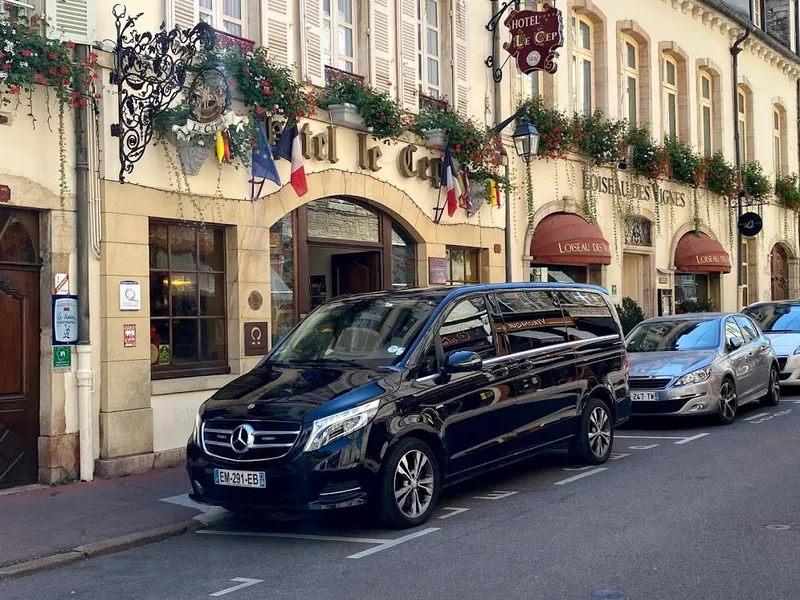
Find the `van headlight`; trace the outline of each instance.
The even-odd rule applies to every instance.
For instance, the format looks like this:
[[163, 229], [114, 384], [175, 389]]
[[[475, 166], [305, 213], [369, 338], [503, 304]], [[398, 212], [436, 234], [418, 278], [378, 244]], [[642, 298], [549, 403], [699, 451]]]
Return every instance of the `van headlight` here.
[[793, 353], [793, 355], [797, 355], [800, 354], [800, 345], [798, 348], [797, 347]]
[[711, 367], [704, 367], [706, 368], [699, 369], [682, 376], [675, 382], [674, 386], [680, 386], [701, 383], [709, 379], [712, 369]]
[[366, 426], [376, 414], [380, 404], [380, 400], [375, 400], [369, 403], [316, 420], [312, 424], [311, 434], [304, 448], [304, 452], [311, 452], [319, 449]]
[[196, 416], [194, 426], [192, 434], [192, 438], [195, 444], [200, 445], [200, 434], [202, 423], [202, 421], [199, 410]]

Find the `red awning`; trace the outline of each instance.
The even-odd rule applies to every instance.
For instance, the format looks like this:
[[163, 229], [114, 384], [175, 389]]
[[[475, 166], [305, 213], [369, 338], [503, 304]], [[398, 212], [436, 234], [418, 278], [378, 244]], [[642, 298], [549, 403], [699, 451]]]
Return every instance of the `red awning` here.
[[599, 229], [576, 214], [566, 213], [557, 213], [544, 218], [535, 229], [531, 244], [530, 253], [534, 262], [545, 264], [590, 265], [595, 264], [610, 265], [611, 261], [610, 246]]
[[691, 232], [686, 234], [680, 239], [675, 252], [675, 266], [677, 271], [703, 273], [731, 273], [731, 262], [730, 257], [721, 244], [704, 233], [697, 233]]

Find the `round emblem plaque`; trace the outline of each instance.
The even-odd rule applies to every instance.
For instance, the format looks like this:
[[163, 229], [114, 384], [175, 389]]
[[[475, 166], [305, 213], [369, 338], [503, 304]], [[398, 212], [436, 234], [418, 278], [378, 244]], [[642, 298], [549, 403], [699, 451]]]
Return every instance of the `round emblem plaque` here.
[[260, 292], [256, 291], [252, 291], [248, 297], [248, 304], [251, 309], [255, 311], [259, 310], [263, 305], [263, 297]]

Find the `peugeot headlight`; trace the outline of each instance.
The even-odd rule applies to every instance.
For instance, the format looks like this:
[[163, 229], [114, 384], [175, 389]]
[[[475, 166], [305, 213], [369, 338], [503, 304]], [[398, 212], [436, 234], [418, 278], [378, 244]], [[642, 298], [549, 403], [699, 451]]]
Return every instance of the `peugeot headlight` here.
[[797, 355], [800, 354], [800, 347], [798, 347], [798, 349], [797, 347], [793, 353], [793, 355]]
[[709, 379], [712, 370], [711, 367], [706, 367], [694, 371], [680, 377], [674, 384], [676, 387], [686, 385], [701, 383]]
[[194, 427], [192, 435], [192, 438], [195, 444], [200, 445], [200, 433], [202, 422], [199, 410], [196, 415]]
[[375, 400], [369, 403], [316, 420], [312, 423], [312, 431], [304, 450], [306, 452], [315, 451], [366, 426], [375, 415], [380, 404], [380, 400]]

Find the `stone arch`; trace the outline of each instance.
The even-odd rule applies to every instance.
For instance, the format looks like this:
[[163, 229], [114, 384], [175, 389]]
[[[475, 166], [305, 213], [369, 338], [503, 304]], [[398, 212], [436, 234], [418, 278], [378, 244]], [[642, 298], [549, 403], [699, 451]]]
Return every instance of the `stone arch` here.
[[591, 0], [573, 0], [572, 9], [576, 14], [585, 16], [591, 20], [594, 27], [594, 80], [593, 84], [595, 97], [595, 108], [600, 109], [604, 114], [608, 115], [609, 104], [608, 99], [608, 75], [607, 18], [604, 12]]
[[664, 105], [663, 94], [664, 77], [663, 56], [669, 56], [677, 62], [678, 70], [677, 74], [678, 94], [678, 104], [677, 108], [679, 124], [678, 129], [678, 135], [681, 140], [687, 143], [692, 143], [690, 115], [690, 104], [689, 57], [685, 50], [674, 41], [661, 41], [659, 45], [659, 55], [658, 59], [659, 69], [659, 94], [660, 98], [662, 131], [667, 132], [666, 109]]
[[716, 62], [709, 58], [702, 58], [696, 60], [698, 111], [698, 140], [702, 140], [702, 129], [703, 125], [702, 116], [702, 108], [700, 103], [701, 93], [701, 76], [704, 71], [711, 76], [712, 82], [712, 148], [714, 152], [724, 150], [725, 130], [723, 80], [723, 71]]
[[765, 300], [773, 299], [772, 288], [772, 279], [774, 275], [772, 272], [772, 253], [777, 245], [781, 247], [787, 256], [788, 262], [788, 289], [789, 299], [795, 299], [800, 298], [800, 257], [797, 246], [790, 241], [775, 234], [769, 241], [767, 247], [769, 251], [769, 263], [764, 267], [765, 275], [769, 275], [770, 288], [765, 295]]
[[[617, 30], [618, 56], [618, 77], [621, 84], [620, 91], [624, 90], [624, 82], [622, 78], [621, 66], [625, 58], [625, 48], [623, 42], [623, 34], [631, 37], [639, 46], [639, 54], [637, 59], [639, 63], [639, 87], [638, 126], [651, 126], [653, 118], [652, 113], [652, 42], [650, 36], [640, 25], [637, 21], [631, 20], [617, 21], [616, 26]], [[620, 116], [624, 115], [620, 101]]]

